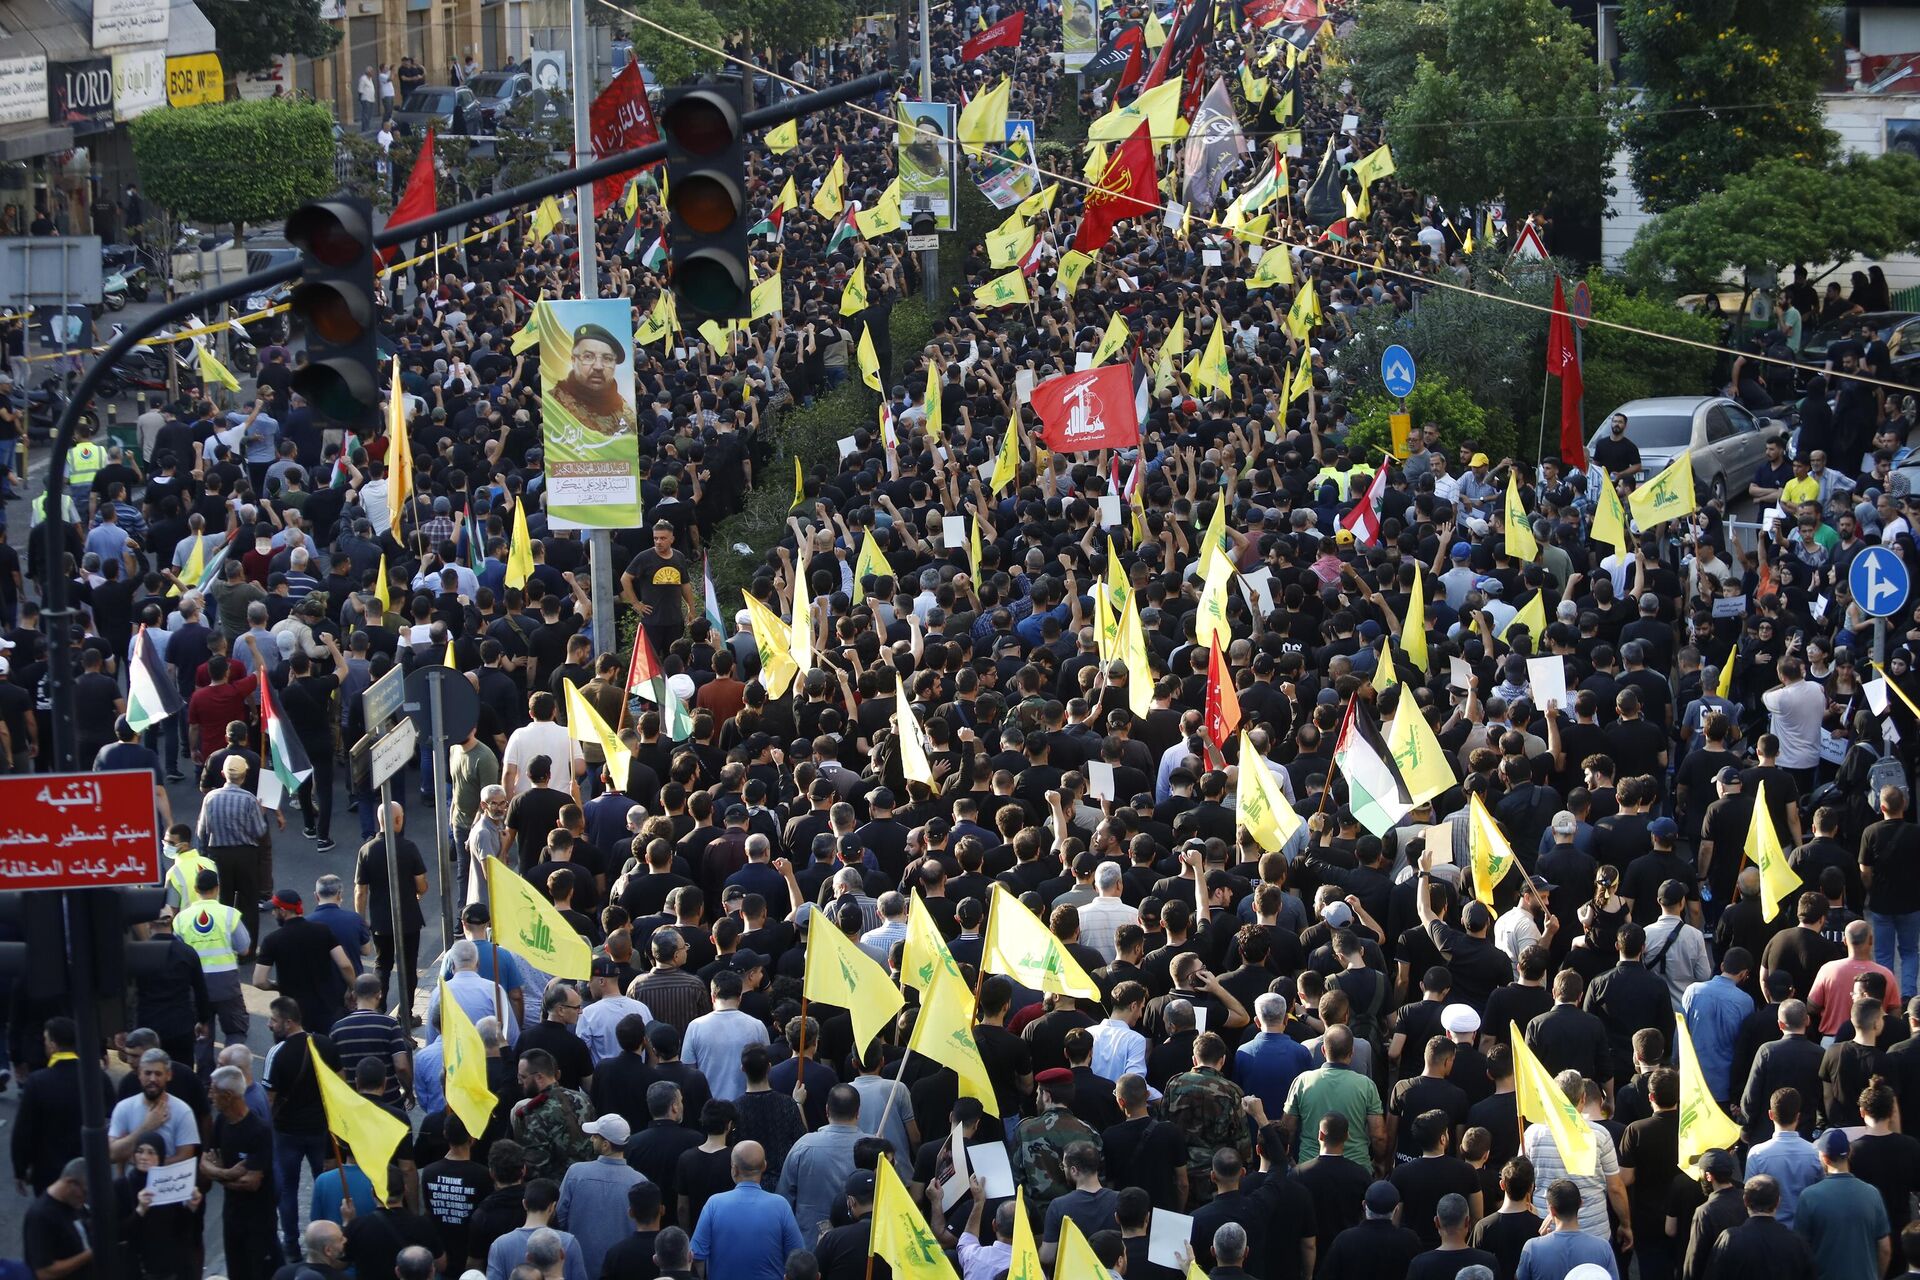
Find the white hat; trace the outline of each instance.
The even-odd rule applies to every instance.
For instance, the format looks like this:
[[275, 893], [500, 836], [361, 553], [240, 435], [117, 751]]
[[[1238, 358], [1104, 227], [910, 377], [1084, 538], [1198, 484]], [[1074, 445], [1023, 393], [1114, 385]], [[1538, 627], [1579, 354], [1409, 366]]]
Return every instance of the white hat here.
[[631, 1135], [630, 1127], [623, 1117], [615, 1113], [607, 1113], [595, 1120], [584, 1123], [581, 1127], [583, 1133], [600, 1137], [612, 1145], [617, 1147], [626, 1145]]
[[744, 608], [736, 612], [735, 623], [737, 630], [750, 631], [752, 622], [752, 614], [750, 610]]
[[1453, 1003], [1445, 1006], [1441, 1014], [1441, 1025], [1443, 1030], [1449, 1034], [1469, 1034], [1479, 1031], [1481, 1024], [1480, 1014], [1467, 1004]]

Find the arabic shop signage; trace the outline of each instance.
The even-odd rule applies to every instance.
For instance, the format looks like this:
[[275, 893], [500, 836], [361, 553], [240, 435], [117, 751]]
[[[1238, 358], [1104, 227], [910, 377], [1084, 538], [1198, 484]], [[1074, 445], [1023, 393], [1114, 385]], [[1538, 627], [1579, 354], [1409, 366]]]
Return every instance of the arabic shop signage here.
[[152, 772], [147, 770], [0, 777], [0, 891], [157, 885], [160, 879], [159, 831]]

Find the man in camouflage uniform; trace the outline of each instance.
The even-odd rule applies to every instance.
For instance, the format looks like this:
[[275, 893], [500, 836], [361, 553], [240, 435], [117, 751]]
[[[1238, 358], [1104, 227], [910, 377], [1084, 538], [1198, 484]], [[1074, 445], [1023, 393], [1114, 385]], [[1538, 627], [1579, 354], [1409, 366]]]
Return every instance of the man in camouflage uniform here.
[[585, 1093], [559, 1085], [556, 1060], [545, 1050], [533, 1049], [520, 1056], [517, 1081], [526, 1097], [513, 1106], [511, 1114], [512, 1137], [526, 1148], [528, 1176], [550, 1178], [558, 1182], [571, 1164], [594, 1160], [591, 1138], [582, 1131], [582, 1124], [595, 1118], [595, 1111]]
[[1080, 1142], [1090, 1143], [1098, 1150], [1102, 1145], [1101, 1134], [1067, 1109], [1075, 1086], [1072, 1072], [1060, 1067], [1037, 1073], [1035, 1080], [1040, 1114], [1020, 1121], [1013, 1136], [1012, 1168], [1017, 1184], [1024, 1188], [1026, 1204], [1036, 1223], [1044, 1221], [1046, 1208], [1054, 1199], [1074, 1189], [1074, 1182], [1064, 1166], [1067, 1147]]
[[1214, 1193], [1209, 1175], [1215, 1151], [1224, 1147], [1236, 1150], [1244, 1161], [1252, 1161], [1253, 1149], [1243, 1108], [1243, 1090], [1223, 1075], [1226, 1045], [1218, 1035], [1207, 1031], [1196, 1038], [1193, 1048], [1194, 1070], [1170, 1078], [1165, 1089], [1162, 1107], [1165, 1118], [1186, 1132], [1188, 1147], [1189, 1208], [1209, 1201]]

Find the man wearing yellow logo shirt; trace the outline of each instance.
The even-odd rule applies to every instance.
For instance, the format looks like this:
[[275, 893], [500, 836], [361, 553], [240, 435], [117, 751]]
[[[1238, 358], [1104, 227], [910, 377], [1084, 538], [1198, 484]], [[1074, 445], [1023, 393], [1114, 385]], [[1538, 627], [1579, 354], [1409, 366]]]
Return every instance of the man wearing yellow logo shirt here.
[[1808, 503], [1819, 504], [1820, 481], [1812, 476], [1810, 459], [1797, 457], [1792, 462], [1793, 477], [1782, 486], [1780, 500], [1784, 509], [1791, 510], [1799, 505]]

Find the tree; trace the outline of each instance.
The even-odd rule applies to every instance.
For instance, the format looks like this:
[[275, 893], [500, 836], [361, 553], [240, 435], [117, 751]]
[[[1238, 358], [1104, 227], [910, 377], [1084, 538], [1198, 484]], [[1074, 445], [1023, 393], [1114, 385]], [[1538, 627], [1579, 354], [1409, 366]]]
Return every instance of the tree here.
[[1647, 332], [1641, 333], [1594, 324], [1581, 333], [1584, 392], [1584, 427], [1588, 436], [1613, 409], [1632, 400], [1662, 395], [1699, 394], [1711, 390], [1717, 357], [1713, 351], [1645, 335], [1662, 334], [1717, 345], [1721, 337], [1718, 321], [1682, 310], [1661, 298], [1642, 292], [1633, 292], [1596, 272], [1588, 276], [1594, 319]]
[[205, 0], [199, 6], [219, 36], [220, 54], [228, 73], [260, 71], [268, 68], [276, 57], [289, 53], [316, 58], [332, 51], [342, 38], [340, 30], [321, 17], [322, 0], [271, 0], [270, 4], [255, 0]]
[[239, 241], [246, 223], [277, 219], [335, 189], [335, 151], [332, 113], [311, 101], [277, 98], [208, 104], [148, 113], [130, 125], [134, 155], [142, 189], [148, 198], [189, 221], [234, 224]]
[[713, 72], [720, 67], [720, 58], [685, 42], [690, 39], [715, 48], [722, 46], [726, 33], [719, 19], [705, 7], [690, 0], [655, 0], [647, 6], [647, 16], [676, 33], [668, 35], [642, 23], [634, 24], [631, 35], [635, 57], [652, 70], [659, 83], [668, 86], [688, 83], [699, 75]]
[[1352, 31], [1339, 42], [1343, 73], [1352, 83], [1357, 98], [1367, 117], [1382, 120], [1414, 81], [1421, 57], [1438, 64], [1444, 61], [1447, 43], [1446, 7], [1409, 0], [1363, 0], [1355, 9]]
[[1819, 93], [1829, 74], [1840, 39], [1821, 0], [1625, 0], [1620, 13], [1624, 79], [1641, 89], [1639, 100], [1622, 118], [1621, 133], [1629, 154], [1629, 171], [1647, 209], [1657, 212], [1681, 208], [1769, 158], [1783, 158], [1802, 165], [1822, 165], [1833, 156], [1838, 139], [1824, 127]]
[[1856, 258], [1883, 258], [1920, 244], [1920, 162], [1899, 152], [1873, 158], [1853, 157], [1838, 165], [1813, 166], [1785, 158], [1770, 159], [1728, 180], [1725, 187], [1662, 214], [1642, 229], [1627, 257], [1628, 272], [1638, 277], [1668, 275], [1684, 288], [1716, 287], [1729, 270], [1761, 271], [1839, 263]]
[[849, 0], [719, 0], [709, 7], [722, 28], [731, 33], [752, 33], [752, 39], [780, 53], [790, 53], [809, 50], [824, 41], [844, 39], [849, 33], [855, 10]]
[[1455, 208], [1504, 198], [1512, 216], [1553, 209], [1588, 214], [1608, 194], [1610, 91], [1604, 86], [1605, 71], [1594, 60], [1591, 37], [1551, 0], [1455, 0], [1446, 7], [1446, 47], [1440, 59], [1419, 55], [1413, 82], [1387, 115], [1387, 132], [1402, 182]]

